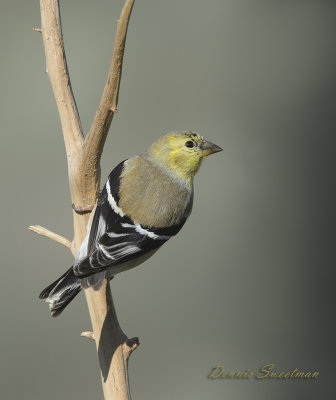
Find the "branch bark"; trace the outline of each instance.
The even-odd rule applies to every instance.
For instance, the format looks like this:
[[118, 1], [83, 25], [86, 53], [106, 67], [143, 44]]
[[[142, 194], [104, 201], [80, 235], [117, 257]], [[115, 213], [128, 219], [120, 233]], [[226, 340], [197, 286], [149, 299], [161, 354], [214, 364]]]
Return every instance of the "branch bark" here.
[[29, 226], [29, 230], [43, 236], [47, 237], [52, 240], [64, 245], [70, 249], [71, 249], [72, 243], [70, 240], [47, 229], [43, 227], [38, 225], [33, 225], [35, 226]]
[[[112, 58], [107, 80], [101, 100], [88, 135], [84, 138], [79, 115], [72, 89], [65, 55], [59, 6], [59, 0], [40, 0], [41, 18], [41, 30], [46, 58], [48, 74], [51, 82], [60, 117], [68, 162], [68, 169], [71, 197], [75, 208], [83, 209], [92, 208], [96, 202], [99, 192], [100, 182], [100, 161], [107, 134], [114, 114], [117, 108], [123, 57], [128, 25], [133, 6], [135, 0], [126, 0], [118, 24]], [[138, 345], [138, 338], [128, 339], [120, 327], [115, 310], [109, 284], [106, 280], [99, 292], [91, 289], [85, 290], [93, 330], [92, 334], [86, 331], [85, 336], [95, 339], [97, 348], [105, 399], [123, 400], [130, 399], [127, 366], [129, 356]], [[89, 214], [80, 214], [73, 210], [74, 236], [72, 242], [44, 228], [35, 226], [29, 228], [34, 231], [71, 248], [72, 254], [76, 254], [86, 234], [86, 225], [90, 226]]]
[[116, 36], [113, 53], [110, 65], [107, 81], [97, 110], [89, 132], [85, 139], [85, 147], [84, 154], [89, 158], [94, 153], [100, 157], [101, 155], [108, 131], [114, 115], [117, 111], [117, 107], [118, 101], [123, 59], [125, 44], [129, 20], [132, 10], [134, 4], [134, 0], [127, 0], [123, 9], [118, 23]]
[[47, 70], [52, 86], [59, 112], [66, 149], [69, 158], [75, 152], [79, 152], [82, 148], [84, 139], [78, 111], [72, 90], [65, 54], [61, 24], [61, 20], [58, 1], [54, 0], [40, 0], [41, 16], [41, 28], [47, 64]]

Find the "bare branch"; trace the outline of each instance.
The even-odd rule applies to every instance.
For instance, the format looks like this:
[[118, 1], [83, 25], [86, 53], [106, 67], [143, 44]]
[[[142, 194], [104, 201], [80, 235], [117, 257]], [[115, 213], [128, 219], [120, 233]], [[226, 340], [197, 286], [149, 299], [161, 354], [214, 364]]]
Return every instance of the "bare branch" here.
[[43, 227], [38, 225], [33, 225], [35, 226], [29, 226], [29, 230], [38, 234], [46, 237], [63, 245], [70, 249], [71, 249], [72, 243], [70, 240], [51, 231]]
[[[72, 242], [41, 227], [29, 227], [35, 232], [67, 245], [75, 256], [86, 234], [86, 227], [90, 226], [94, 210], [89, 214], [90, 209], [94, 207], [99, 193], [100, 183], [100, 160], [107, 133], [117, 106], [121, 74], [121, 70], [128, 24], [134, 0], [126, 0], [118, 25], [110, 69], [104, 91], [90, 131], [84, 143], [82, 130], [77, 108], [71, 87], [64, 49], [58, 0], [40, 0], [41, 14], [41, 28], [46, 57], [48, 72], [59, 111], [68, 160], [69, 181], [73, 206], [74, 232], [74, 238]], [[105, 399], [122, 400], [130, 399], [127, 365], [129, 355], [138, 345], [138, 339], [134, 338], [129, 340], [120, 327], [117, 318], [110, 289], [109, 283], [105, 280], [101, 289], [97, 291], [86, 288], [85, 293], [89, 309], [92, 324], [93, 332], [83, 332], [83, 336], [94, 338], [97, 347]]]
[[131, 353], [139, 344], [138, 338], [128, 339], [119, 324], [114, 306], [109, 283], [105, 279], [102, 287], [98, 292], [91, 288], [86, 289], [85, 293], [87, 300], [98, 354], [105, 399], [121, 400], [130, 399], [130, 395], [127, 366], [128, 359]]
[[82, 147], [84, 140], [79, 116], [76, 103], [72, 91], [64, 48], [61, 25], [59, 6], [58, 0], [40, 0], [41, 16], [41, 27], [48, 72], [57, 104], [61, 121], [64, 138], [68, 157], [72, 157], [74, 152], [78, 152]]
[[106, 83], [99, 106], [97, 110], [90, 130], [85, 140], [84, 157], [83, 162], [86, 164], [91, 164], [92, 162], [99, 163], [103, 148], [113, 116], [117, 111], [117, 107], [122, 69], [122, 65], [126, 38], [129, 20], [132, 10], [134, 4], [134, 0], [126, 0], [118, 23], [112, 58]]

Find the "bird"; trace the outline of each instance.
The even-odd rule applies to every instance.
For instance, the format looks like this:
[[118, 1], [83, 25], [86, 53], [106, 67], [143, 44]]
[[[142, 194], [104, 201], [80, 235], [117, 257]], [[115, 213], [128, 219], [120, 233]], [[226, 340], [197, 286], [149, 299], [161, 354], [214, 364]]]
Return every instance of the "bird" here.
[[192, 131], [176, 131], [162, 136], [156, 141], [142, 154], [123, 161], [112, 170], [98, 198], [90, 227], [76, 255], [74, 263], [62, 276], [42, 291], [38, 297], [47, 301], [52, 317], [58, 316], [83, 288], [91, 287], [98, 291], [105, 279], [111, 279], [117, 274], [135, 267], [143, 263], [155, 253], [160, 247], [181, 230], [192, 210], [194, 194], [193, 180], [204, 158], [212, 154], [222, 151], [220, 147], [206, 140], [200, 135]]

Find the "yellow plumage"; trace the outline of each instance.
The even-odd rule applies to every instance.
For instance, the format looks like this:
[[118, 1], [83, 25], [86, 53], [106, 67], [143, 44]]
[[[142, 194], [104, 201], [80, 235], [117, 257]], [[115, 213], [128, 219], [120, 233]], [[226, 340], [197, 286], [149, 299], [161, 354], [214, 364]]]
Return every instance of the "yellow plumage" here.
[[[209, 147], [210, 142], [206, 142], [203, 138], [195, 133], [182, 131], [170, 133], [158, 139], [147, 151], [148, 156], [157, 162], [158, 166], [164, 168], [170, 168], [171, 171], [186, 181], [187, 184], [191, 185], [193, 179], [199, 168], [204, 157], [210, 153], [205, 154], [204, 150], [201, 146], [205, 144]], [[214, 152], [222, 150], [218, 146], [211, 144]], [[187, 147], [186, 145], [187, 141], [193, 143], [193, 147]]]
[[145, 153], [127, 160], [121, 175], [119, 192], [120, 206], [128, 217], [137, 222], [146, 226], [167, 227], [177, 224], [184, 218], [188, 217], [191, 211], [193, 194], [193, 179], [199, 168], [204, 157], [210, 154], [221, 150], [218, 146], [206, 141], [196, 133], [183, 131], [170, 133], [158, 139], [155, 143], [151, 145]]
[[80, 291], [82, 287], [91, 287], [98, 289], [105, 278], [110, 278], [121, 272], [131, 269], [142, 263], [150, 257], [167, 241], [178, 233], [191, 213], [193, 201], [193, 179], [201, 164], [203, 158], [222, 149], [204, 139], [195, 133], [182, 131], [168, 134], [160, 138], [142, 155], [129, 158], [118, 165], [111, 173], [98, 199], [91, 226], [76, 256], [75, 264], [57, 280], [42, 291], [39, 297], [48, 301], [52, 316], [58, 316]]

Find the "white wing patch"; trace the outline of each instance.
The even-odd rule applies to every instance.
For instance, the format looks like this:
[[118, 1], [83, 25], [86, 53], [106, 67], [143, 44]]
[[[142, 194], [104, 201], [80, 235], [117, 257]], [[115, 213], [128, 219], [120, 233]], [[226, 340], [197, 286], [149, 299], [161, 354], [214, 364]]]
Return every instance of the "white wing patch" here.
[[98, 223], [98, 225], [95, 238], [96, 243], [97, 243], [101, 236], [105, 233], [106, 229], [106, 222], [102, 215], [100, 215]]
[[98, 244], [98, 248], [105, 256], [106, 257], [109, 259], [114, 260], [115, 258], [102, 244]]
[[[134, 245], [128, 244], [126, 244], [130, 242], [125, 242], [127, 243], [122, 243], [107, 247], [101, 244], [98, 244], [98, 247], [105, 257], [112, 260], [118, 260], [121, 258], [137, 252], [141, 249], [139, 247]], [[114, 247], [116, 249], [112, 251], [111, 251]]]
[[88, 231], [77, 253], [75, 259], [75, 264], [77, 264], [84, 259], [87, 255], [88, 241], [90, 233], [89, 231]]
[[109, 236], [111, 238], [116, 238], [126, 236], [130, 234], [128, 233], [123, 233], [119, 234], [112, 232], [106, 232], [107, 236]]
[[[88, 230], [86, 235], [76, 255], [75, 261], [75, 265], [81, 262], [86, 256], [87, 258], [88, 242], [90, 234], [90, 230]], [[97, 244], [99, 239], [105, 232], [106, 227], [106, 223], [103, 217], [101, 215], [99, 219], [95, 240]]]
[[122, 217], [124, 216], [124, 214], [122, 210], [117, 204], [113, 196], [112, 196], [110, 184], [108, 179], [106, 183], [106, 188], [108, 196], [108, 201], [113, 211]]
[[131, 254], [136, 253], [141, 249], [137, 246], [132, 245], [128, 245], [114, 252], [114, 256], [118, 259], [122, 258]]
[[121, 225], [126, 228], [131, 228], [135, 229], [135, 231], [142, 235], [144, 235], [150, 237], [151, 239], [158, 240], [167, 240], [171, 238], [171, 236], [159, 235], [155, 234], [155, 233], [145, 229], [138, 223], [133, 224], [123, 223]]

